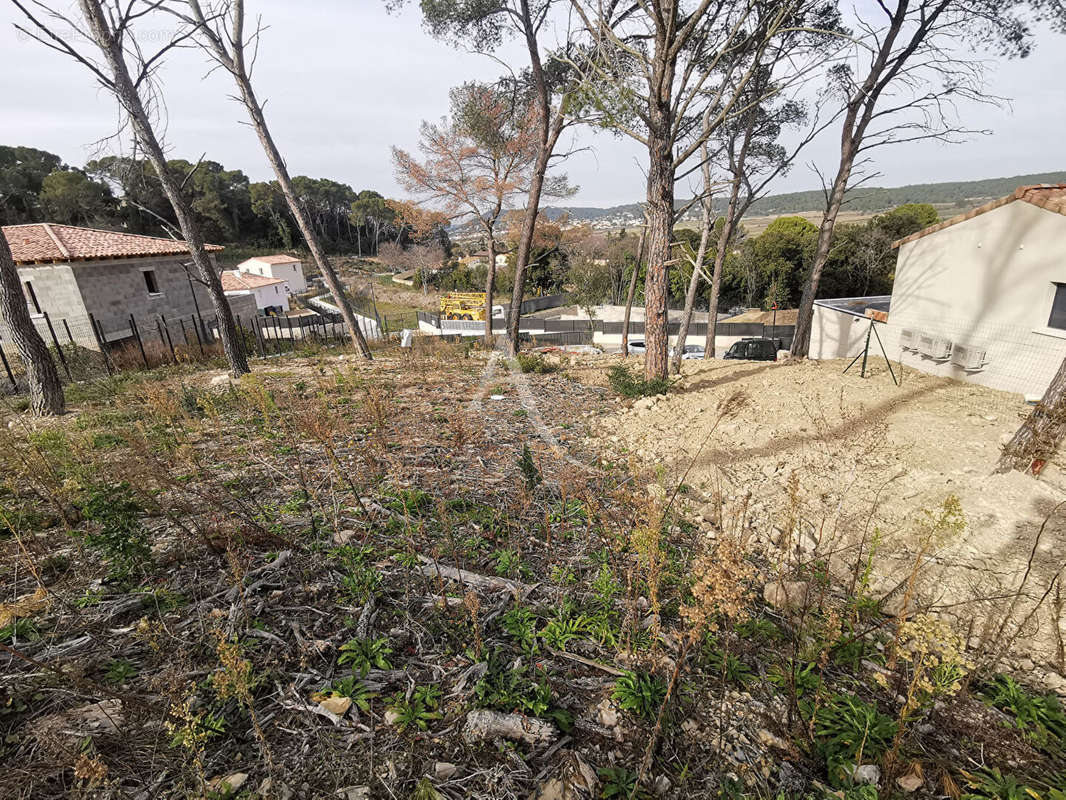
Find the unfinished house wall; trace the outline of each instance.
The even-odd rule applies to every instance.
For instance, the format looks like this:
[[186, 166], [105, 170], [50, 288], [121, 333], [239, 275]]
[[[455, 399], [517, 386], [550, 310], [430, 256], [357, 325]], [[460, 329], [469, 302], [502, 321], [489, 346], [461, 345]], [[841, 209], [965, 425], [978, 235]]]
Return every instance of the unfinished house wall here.
[[[86, 309], [71, 267], [63, 263], [29, 266], [20, 266], [17, 271], [27, 297], [30, 314], [39, 333], [47, 344], [51, 344], [52, 340], [44, 315], [49, 315], [59, 341], [64, 345], [69, 341], [62, 321], [66, 320], [75, 342], [86, 347], [95, 347]], [[9, 343], [10, 337], [5, 322], [0, 317], [0, 339]], [[32, 297], [26, 288], [26, 283], [33, 287]]]

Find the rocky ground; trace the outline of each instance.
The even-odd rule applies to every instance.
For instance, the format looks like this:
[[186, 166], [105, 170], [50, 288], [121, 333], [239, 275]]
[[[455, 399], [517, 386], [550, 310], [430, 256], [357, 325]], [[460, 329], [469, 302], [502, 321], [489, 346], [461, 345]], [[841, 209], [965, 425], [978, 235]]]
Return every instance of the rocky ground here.
[[[420, 344], [412, 354], [383, 350], [372, 364], [332, 352], [263, 360], [240, 382], [189, 367], [134, 373], [72, 389], [70, 415], [45, 423], [8, 411], [0, 435], [0, 797], [512, 798], [713, 797], [850, 798], [967, 796], [992, 800], [1007, 777], [1033, 800], [1061, 800], [1066, 721], [1054, 700], [975, 667], [952, 634], [917, 609], [907, 624], [870, 601], [864, 580], [849, 584], [775, 537], [772, 527], [809, 532], [759, 514], [733, 515], [735, 483], [766, 469], [739, 456], [714, 472], [683, 474], [678, 439], [603, 446], [622, 421], [648, 420], [683, 396], [683, 388], [634, 412], [605, 388], [590, 366], [525, 362], [530, 371], [471, 346]], [[722, 431], [740, 424], [752, 406], [736, 402], [723, 416], [706, 400]]]

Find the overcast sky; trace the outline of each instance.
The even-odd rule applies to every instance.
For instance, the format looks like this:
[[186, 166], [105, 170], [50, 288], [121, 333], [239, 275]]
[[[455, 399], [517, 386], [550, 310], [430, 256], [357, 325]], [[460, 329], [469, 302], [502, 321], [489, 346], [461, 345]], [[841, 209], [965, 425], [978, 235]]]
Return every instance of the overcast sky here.
[[[261, 13], [267, 25], [254, 78], [261, 98], [268, 99], [267, 116], [292, 173], [345, 181], [357, 190], [372, 188], [392, 197], [399, 193], [392, 171], [390, 145], [415, 148], [420, 120], [435, 119], [448, 112], [448, 89], [469, 79], [492, 79], [503, 71], [500, 65], [484, 55], [459, 51], [432, 39], [422, 28], [416, 1], [400, 15], [386, 14], [381, 0], [262, 0], [248, 3], [250, 13]], [[970, 127], [994, 132], [959, 145], [928, 143], [887, 148], [877, 154], [878, 185], [987, 178], [1065, 169], [1063, 139], [1066, 123], [1061, 76], [1066, 74], [1066, 37], [1041, 32], [1034, 55], [1023, 61], [990, 61], [989, 93], [1011, 98], [1009, 110], [977, 105], [964, 109], [964, 122]], [[100, 153], [93, 144], [116, 129], [118, 115], [113, 99], [95, 87], [86, 69], [16, 32], [17, 8], [5, 2], [0, 7], [0, 51], [7, 54], [0, 76], [0, 144], [35, 146], [58, 154], [75, 167]], [[241, 169], [254, 181], [272, 177], [256, 140], [243, 121], [242, 108], [227, 97], [231, 88], [224, 74], [209, 75], [202, 53], [191, 50], [172, 54], [162, 74], [169, 119], [167, 141], [171, 156], [195, 160], [203, 153], [231, 169]], [[571, 158], [565, 169], [581, 190], [569, 204], [606, 206], [639, 201], [644, 194], [639, 145], [585, 129], [575, 144], [586, 149]], [[829, 172], [835, 167], [834, 131], [811, 146], [803, 162], [813, 161]], [[775, 191], [796, 191], [819, 186], [814, 172], [803, 163], [775, 186]], [[523, 51], [510, 44], [496, 55], [520, 68], [524, 64]], [[151, 24], [160, 36], [167, 34], [165, 18]], [[110, 142], [103, 154], [119, 150]]]

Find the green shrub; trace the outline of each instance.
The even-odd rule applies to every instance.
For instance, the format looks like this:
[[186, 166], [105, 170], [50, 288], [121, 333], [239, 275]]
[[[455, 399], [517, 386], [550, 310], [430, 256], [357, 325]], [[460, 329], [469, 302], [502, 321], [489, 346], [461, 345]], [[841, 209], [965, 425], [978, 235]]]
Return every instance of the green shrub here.
[[354, 638], [340, 647], [339, 665], [351, 664], [353, 672], [365, 677], [372, 668], [387, 670], [391, 669], [391, 664], [388, 657], [392, 652], [387, 639], [383, 637], [372, 639]]
[[896, 722], [890, 717], [880, 712], [874, 704], [867, 703], [855, 696], [836, 694], [816, 710], [814, 731], [819, 751], [825, 759], [830, 780], [837, 784], [846, 782], [851, 766], [878, 760], [889, 749], [897, 728]]
[[1066, 740], [1066, 717], [1056, 695], [1031, 695], [1019, 684], [1007, 675], [996, 675], [991, 682], [982, 688], [981, 693], [986, 702], [1007, 713], [1012, 717], [1012, 725], [1021, 730], [1034, 745], [1042, 748], [1061, 747]]
[[658, 379], [648, 380], [635, 376], [625, 364], [616, 364], [608, 369], [608, 381], [612, 391], [623, 397], [630, 398], [636, 398], [664, 394], [669, 390], [671, 383], [668, 379]]
[[650, 721], [655, 720], [666, 697], [666, 684], [659, 677], [643, 672], [627, 672], [616, 681], [612, 697], [619, 707]]
[[527, 489], [532, 492], [542, 481], [542, 476], [533, 458], [532, 453], [528, 445], [524, 443], [522, 454], [518, 461], [518, 465], [521, 472], [526, 483]]
[[540, 354], [517, 353], [516, 359], [520, 368], [523, 373], [546, 374], [553, 373], [559, 370], [559, 366], [549, 362]]
[[142, 571], [149, 562], [151, 553], [148, 541], [148, 535], [141, 523], [141, 518], [145, 511], [136, 498], [128, 482], [95, 484], [88, 487], [84, 498], [79, 507], [82, 517], [93, 525], [93, 529], [83, 535], [87, 546], [97, 551], [110, 561], [109, 577], [114, 580], [124, 581], [129, 579], [133, 573]]

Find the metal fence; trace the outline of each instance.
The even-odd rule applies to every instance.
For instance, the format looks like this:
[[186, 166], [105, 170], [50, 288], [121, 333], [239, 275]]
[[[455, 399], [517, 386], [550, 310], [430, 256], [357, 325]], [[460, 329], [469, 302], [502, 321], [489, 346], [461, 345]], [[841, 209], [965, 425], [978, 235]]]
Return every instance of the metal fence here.
[[[44, 313], [37, 325], [62, 377], [71, 382], [101, 377], [132, 369], [151, 369], [170, 364], [213, 361], [224, 356], [219, 340], [216, 317], [197, 314], [179, 317], [133, 315], [101, 321], [93, 316], [55, 319]], [[238, 317], [234, 319], [238, 334], [238, 343], [247, 357], [262, 357], [318, 346], [335, 346], [350, 341], [344, 323], [319, 315], [291, 317]], [[0, 387], [16, 392], [23, 388], [24, 370], [13, 342], [0, 336]]]

